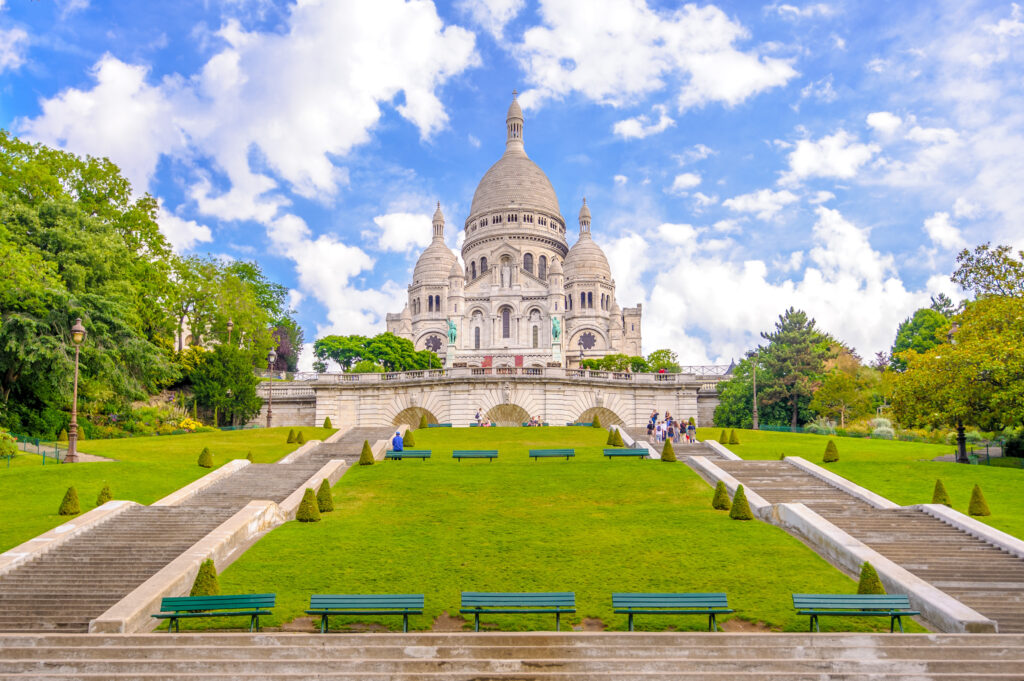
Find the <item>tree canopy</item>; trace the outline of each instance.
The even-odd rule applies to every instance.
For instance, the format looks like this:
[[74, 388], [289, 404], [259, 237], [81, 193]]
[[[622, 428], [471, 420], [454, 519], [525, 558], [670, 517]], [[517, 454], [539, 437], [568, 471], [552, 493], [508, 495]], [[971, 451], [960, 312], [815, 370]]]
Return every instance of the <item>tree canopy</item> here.
[[809, 319], [806, 313], [791, 307], [780, 316], [773, 331], [761, 333], [762, 338], [768, 341], [767, 347], [759, 353], [762, 366], [766, 369], [767, 377], [761, 392], [765, 405], [786, 404], [790, 416], [789, 423], [794, 429], [800, 422], [800, 411], [809, 401], [823, 379], [826, 358], [830, 356], [831, 339], [817, 330], [814, 319]]
[[947, 337], [950, 327], [950, 321], [940, 312], [932, 308], [921, 308], [916, 311], [913, 316], [902, 322], [898, 328], [895, 340], [891, 350], [892, 364], [894, 368], [901, 371], [906, 368], [906, 364], [901, 355], [908, 351], [922, 353], [947, 341]]
[[374, 366], [388, 372], [418, 370], [442, 367], [437, 355], [429, 350], [416, 351], [412, 342], [388, 332], [368, 338], [358, 335], [341, 336], [331, 335], [318, 339], [314, 343], [314, 353], [321, 362], [334, 361], [344, 370], [359, 373], [367, 373], [377, 371]]

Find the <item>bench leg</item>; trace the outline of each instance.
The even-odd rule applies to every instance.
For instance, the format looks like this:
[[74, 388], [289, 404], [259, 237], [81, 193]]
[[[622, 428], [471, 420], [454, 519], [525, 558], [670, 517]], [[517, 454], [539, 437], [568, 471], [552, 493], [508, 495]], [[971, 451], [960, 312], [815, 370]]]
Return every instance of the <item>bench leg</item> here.
[[635, 631], [634, 630], [634, 616], [632, 613], [628, 614], [628, 630], [631, 632]]
[[556, 631], [560, 631], [560, 613], [556, 612]]
[[890, 629], [890, 633], [893, 633], [894, 629], [894, 624], [898, 624], [901, 633], [904, 633], [904, 629], [903, 631], [901, 616], [897, 615], [891, 618]]
[[479, 633], [479, 619], [480, 617], [479, 613], [475, 613], [475, 627], [474, 631]]
[[321, 616], [320, 634], [327, 633], [328, 629], [328, 616], [325, 614]]
[[403, 633], [407, 633], [408, 631], [408, 614], [403, 614]]
[[715, 613], [711, 613], [709, 616], [709, 631], [716, 632], [718, 631]]

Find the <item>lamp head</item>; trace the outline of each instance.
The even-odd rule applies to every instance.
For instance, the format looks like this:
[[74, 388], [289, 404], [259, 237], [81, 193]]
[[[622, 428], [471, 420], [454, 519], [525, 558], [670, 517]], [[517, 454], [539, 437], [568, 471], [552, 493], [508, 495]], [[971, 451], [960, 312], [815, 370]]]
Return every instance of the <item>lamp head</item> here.
[[268, 364], [272, 364], [276, 361], [277, 357], [277, 353], [272, 349], [268, 352], [267, 360], [268, 358]]
[[229, 318], [228, 322], [227, 323], [227, 329], [230, 333], [232, 331], [234, 326], [233, 319]]
[[86, 335], [86, 330], [82, 323], [81, 318], [77, 318], [75, 323], [71, 329], [71, 337], [74, 344], [78, 345], [82, 343]]

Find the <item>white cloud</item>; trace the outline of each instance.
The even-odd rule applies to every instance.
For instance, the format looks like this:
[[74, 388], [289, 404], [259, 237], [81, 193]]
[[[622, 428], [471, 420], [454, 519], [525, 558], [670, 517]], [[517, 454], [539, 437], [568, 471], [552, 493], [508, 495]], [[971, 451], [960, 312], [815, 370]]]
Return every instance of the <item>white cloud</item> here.
[[207, 243], [213, 240], [210, 228], [191, 220], [186, 220], [167, 210], [161, 201], [159, 206], [157, 220], [160, 230], [171, 244], [174, 251], [179, 253], [190, 250], [198, 243]]
[[963, 197], [958, 197], [955, 202], [953, 207], [954, 217], [971, 219], [976, 217], [980, 211], [978, 206], [972, 203]]
[[884, 135], [888, 136], [893, 134], [902, 124], [901, 118], [887, 111], [872, 112], [866, 116], [866, 122], [870, 127]]
[[922, 144], [954, 144], [959, 142], [959, 134], [950, 128], [923, 128], [919, 126], [914, 126], [907, 134], [907, 139]]
[[715, 150], [703, 144], [699, 143], [679, 154], [676, 154], [672, 156], [680, 165], [684, 165], [705, 159], [717, 153]]
[[628, 182], [628, 176], [620, 174], [616, 174], [613, 179], [616, 184], [620, 186], [625, 186]]
[[815, 205], [824, 203], [835, 198], [835, 194], [829, 191], [818, 191], [810, 198], [808, 198], [808, 202]]
[[924, 221], [924, 229], [933, 244], [943, 249], [950, 250], [962, 248], [967, 245], [958, 228], [953, 225], [948, 212], [937, 212]]
[[984, 26], [988, 31], [1001, 38], [1008, 37], [1016, 37], [1024, 35], [1024, 12], [1019, 4], [1012, 3], [1011, 18], [1007, 19], [1002, 19], [993, 25]]
[[674, 124], [674, 120], [667, 115], [667, 108], [662, 105], [656, 105], [653, 110], [659, 115], [657, 122], [651, 123], [649, 117], [644, 115], [622, 120], [615, 123], [613, 127], [613, 133], [624, 139], [641, 139], [662, 132]]
[[29, 43], [28, 34], [23, 29], [17, 28], [0, 29], [0, 73], [9, 70], [15, 70], [25, 63], [25, 55]]
[[718, 195], [713, 195], [709, 196], [701, 192], [695, 192], [693, 195], [697, 208], [702, 209], [718, 203]]
[[809, 83], [801, 91], [801, 99], [811, 98], [824, 103], [830, 103], [838, 99], [838, 94], [833, 88], [833, 78], [830, 74], [828, 77]]
[[800, 7], [790, 4], [772, 4], [765, 9], [776, 12], [781, 17], [789, 19], [798, 19], [811, 18], [817, 16], [827, 17], [836, 13], [835, 9], [829, 5], [824, 3], [810, 3], [802, 7]]
[[372, 221], [378, 226], [374, 232], [362, 232], [363, 239], [369, 241], [376, 235], [376, 248], [383, 251], [404, 252], [411, 252], [414, 248], [421, 249], [429, 245], [432, 237], [432, 215], [401, 212], [375, 216]]
[[853, 136], [842, 129], [833, 135], [823, 137], [817, 141], [807, 140], [798, 141], [795, 148], [788, 156], [789, 170], [781, 176], [780, 183], [786, 185], [794, 185], [805, 179], [815, 177], [827, 177], [843, 179], [853, 178], [862, 166], [870, 160], [881, 148], [875, 144], [865, 144], [857, 142]]
[[675, 194], [684, 194], [689, 190], [701, 184], [701, 176], [696, 173], [687, 172], [675, 176], [673, 183], [669, 191]]
[[734, 106], [759, 93], [783, 85], [797, 75], [788, 60], [760, 56], [756, 50], [740, 51], [733, 44], [749, 36], [748, 31], [716, 7], [689, 4], [663, 13], [649, 8], [645, 1], [595, 0], [584, 3], [573, 0], [542, 0], [540, 10], [542, 25], [529, 28], [513, 51], [533, 88], [522, 95], [523, 107], [537, 106], [547, 99], [558, 99], [575, 92], [600, 103], [620, 106], [667, 87], [674, 89], [679, 110], [716, 103]]
[[741, 220], [733, 219], [724, 219], [714, 222], [713, 229], [719, 232], [727, 234], [733, 234], [740, 233], [742, 230]]
[[505, 26], [516, 17], [525, 5], [525, 0], [459, 0], [456, 4], [457, 8], [468, 16], [473, 23], [487, 31], [496, 39], [502, 39]]
[[58, 0], [57, 4], [60, 9], [60, 13], [61, 19], [65, 19], [69, 16], [77, 12], [87, 9], [90, 5], [90, 0]]
[[769, 220], [776, 216], [785, 206], [797, 201], [798, 197], [788, 190], [774, 191], [767, 189], [762, 189], [754, 192], [734, 197], [723, 201], [722, 205], [736, 212], [752, 213], [762, 220]]
[[475, 136], [471, 134], [467, 135], [467, 140], [471, 146], [478, 149], [481, 145], [481, 141]]

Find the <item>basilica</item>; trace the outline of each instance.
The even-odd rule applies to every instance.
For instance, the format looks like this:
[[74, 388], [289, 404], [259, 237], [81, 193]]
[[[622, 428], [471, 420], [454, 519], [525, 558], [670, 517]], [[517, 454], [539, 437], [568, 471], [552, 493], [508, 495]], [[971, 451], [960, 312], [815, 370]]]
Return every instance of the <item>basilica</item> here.
[[507, 112], [505, 153], [485, 174], [476, 189], [465, 225], [461, 264], [445, 243], [445, 220], [439, 203], [432, 221], [432, 241], [417, 260], [408, 290], [408, 301], [400, 314], [387, 314], [387, 330], [414, 343], [417, 350], [430, 349], [443, 358], [447, 367], [576, 367], [582, 359], [614, 354], [641, 355], [641, 306], [620, 309], [615, 297], [615, 285], [604, 251], [591, 239], [591, 214], [584, 198], [578, 217], [579, 237], [570, 249], [556, 193], [544, 172], [526, 155], [523, 136], [524, 122], [521, 107], [514, 98]]

